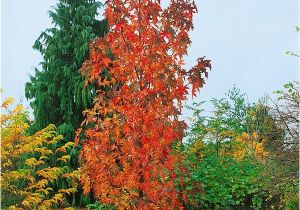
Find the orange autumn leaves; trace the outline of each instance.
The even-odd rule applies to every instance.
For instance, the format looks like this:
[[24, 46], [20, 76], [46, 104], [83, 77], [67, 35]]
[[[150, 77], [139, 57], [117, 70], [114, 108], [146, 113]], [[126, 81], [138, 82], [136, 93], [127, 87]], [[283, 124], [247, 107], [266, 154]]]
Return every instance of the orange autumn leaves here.
[[188, 33], [193, 27], [193, 15], [196, 11], [196, 7], [193, 1], [172, 1], [166, 9], [162, 9], [159, 1], [149, 0], [130, 1], [126, 0], [107, 0], [105, 14], [109, 24], [109, 32], [105, 38], [97, 38], [90, 46], [90, 58], [83, 64], [82, 74], [86, 76], [88, 82], [96, 82], [98, 86], [98, 94], [94, 101], [94, 108], [86, 111], [87, 116], [83, 124], [83, 129], [79, 130], [78, 134], [83, 130], [84, 135], [81, 155], [82, 169], [82, 180], [85, 192], [92, 190], [100, 201], [105, 204], [113, 204], [118, 208], [131, 208], [146, 209], [161, 208], [168, 209], [182, 206], [182, 200], [185, 196], [180, 194], [174, 185], [175, 169], [178, 165], [179, 154], [172, 154], [171, 145], [176, 142], [181, 142], [183, 137], [183, 131], [186, 125], [177, 118], [181, 113], [181, 104], [187, 97], [189, 87], [191, 84], [193, 96], [202, 87], [210, 65], [209, 61], [202, 58], [198, 59], [198, 64], [188, 71], [183, 68], [183, 56], [187, 54], [187, 48], [191, 43]]

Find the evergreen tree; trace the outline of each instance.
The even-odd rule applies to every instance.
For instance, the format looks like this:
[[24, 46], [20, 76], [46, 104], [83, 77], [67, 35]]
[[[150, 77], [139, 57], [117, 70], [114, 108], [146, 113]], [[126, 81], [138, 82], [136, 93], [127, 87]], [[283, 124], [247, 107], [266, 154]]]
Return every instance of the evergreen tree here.
[[39, 51], [43, 58], [40, 69], [35, 69], [35, 76], [30, 76], [30, 82], [27, 82], [25, 88], [25, 95], [27, 99], [31, 99], [31, 105], [35, 119], [34, 130], [40, 129], [51, 123], [57, 125], [66, 138], [73, 139], [74, 134], [74, 130], [78, 128], [83, 119], [82, 112], [91, 105], [95, 91], [94, 85], [84, 86], [85, 78], [81, 76], [79, 69], [89, 53], [89, 42], [98, 36], [104, 36], [107, 31], [107, 24], [106, 20], [98, 20], [98, 10], [103, 5], [95, 0], [60, 0], [54, 8], [48, 13], [52, 20], [53, 28], [45, 29], [34, 43], [33, 48]]
[[[54, 124], [58, 127], [57, 131], [65, 137], [64, 142], [73, 141], [75, 131], [80, 125], [83, 120], [82, 112], [91, 106], [96, 92], [95, 84], [91, 83], [85, 86], [85, 78], [81, 75], [80, 71], [83, 61], [89, 56], [89, 43], [98, 36], [103, 37], [107, 32], [107, 20], [99, 20], [99, 9], [104, 5], [96, 0], [60, 0], [57, 4], [48, 14], [52, 20], [53, 27], [49, 28], [42, 32], [35, 42], [33, 48], [39, 51], [43, 58], [40, 64], [40, 68], [35, 70], [35, 75], [30, 77], [30, 81], [25, 84], [25, 97], [30, 100], [30, 104], [33, 110], [35, 121], [31, 127], [29, 133], [32, 133], [45, 127], [49, 124]], [[74, 205], [85, 205], [91, 201], [92, 195], [87, 196], [83, 196], [79, 187], [75, 199], [71, 197], [69, 201]], [[71, 156], [70, 162], [73, 169], [78, 169], [78, 152], [80, 146], [71, 150], [70, 156]], [[66, 184], [58, 182], [57, 188], [61, 187]]]

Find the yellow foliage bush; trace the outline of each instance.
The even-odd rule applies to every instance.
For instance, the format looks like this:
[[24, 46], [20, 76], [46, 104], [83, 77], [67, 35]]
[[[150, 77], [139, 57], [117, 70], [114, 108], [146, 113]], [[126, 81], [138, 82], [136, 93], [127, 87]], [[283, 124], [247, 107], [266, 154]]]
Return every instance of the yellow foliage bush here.
[[244, 158], [246, 154], [254, 154], [255, 157], [262, 159], [268, 156], [268, 151], [267, 153], [264, 149], [263, 143], [258, 141], [258, 134], [255, 132], [254, 131], [251, 135], [245, 132], [243, 134], [236, 137], [236, 141], [238, 144], [236, 145], [232, 154], [234, 158], [239, 159], [240, 159]]
[[[71, 195], [75, 193], [79, 175], [79, 171], [71, 171], [67, 164], [61, 164], [61, 162], [69, 162], [69, 157], [68, 152], [74, 144], [69, 142], [60, 147], [56, 146], [61, 144], [62, 136], [56, 133], [56, 129], [54, 125], [50, 125], [30, 136], [26, 135], [26, 131], [29, 126], [28, 114], [21, 105], [17, 105], [12, 109], [10, 109], [14, 102], [13, 98], [8, 98], [1, 104], [1, 171], [1, 191], [2, 195], [1, 200], [3, 208], [6, 204], [11, 209], [50, 209], [64, 203], [66, 195]], [[57, 189], [57, 187], [53, 187], [58, 179], [65, 179], [66, 182], [72, 183], [67, 189]], [[55, 159], [54, 164], [48, 160], [54, 157]]]

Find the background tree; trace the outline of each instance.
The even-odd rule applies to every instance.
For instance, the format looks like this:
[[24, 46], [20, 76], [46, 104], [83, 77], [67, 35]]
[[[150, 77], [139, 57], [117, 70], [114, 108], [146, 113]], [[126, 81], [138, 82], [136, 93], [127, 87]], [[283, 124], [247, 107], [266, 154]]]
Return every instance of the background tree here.
[[202, 102], [188, 108], [193, 111], [192, 124], [188, 137], [188, 143], [184, 146], [182, 162], [188, 168], [189, 174], [186, 176], [185, 181], [189, 203], [188, 207], [192, 209], [228, 209], [249, 208], [258, 209], [262, 207], [263, 201], [263, 191], [257, 179], [264, 167], [261, 161], [267, 154], [264, 150], [260, 137], [257, 132], [261, 127], [265, 122], [260, 118], [256, 119], [256, 111], [258, 106], [256, 104], [247, 102], [245, 95], [236, 86], [228, 91], [225, 98], [211, 100], [213, 107], [211, 114], [207, 116], [203, 115]]
[[30, 104], [33, 110], [35, 120], [34, 129], [40, 129], [51, 123], [58, 126], [58, 130], [64, 134], [65, 138], [72, 140], [74, 135], [74, 130], [78, 128], [83, 119], [82, 111], [91, 106], [93, 98], [96, 94], [94, 84], [84, 86], [84, 79], [81, 75], [79, 70], [83, 62], [88, 56], [88, 51], [89, 42], [98, 36], [104, 36], [107, 31], [107, 22], [98, 20], [98, 13], [102, 4], [96, 0], [60, 0], [54, 8], [49, 13], [52, 20], [53, 28], [45, 29], [34, 43], [33, 48], [39, 51], [43, 58], [40, 70], [36, 69], [35, 75], [30, 77], [30, 82], [27, 82], [25, 88], [25, 97], [32, 100]]
[[[57, 133], [64, 135], [64, 142], [74, 141], [74, 132], [80, 125], [83, 120], [82, 112], [91, 105], [96, 92], [95, 86], [92, 82], [84, 86], [85, 79], [80, 75], [80, 68], [83, 62], [89, 56], [89, 43], [96, 37], [105, 35], [107, 31], [107, 21], [103, 20], [99, 20], [99, 9], [103, 6], [98, 0], [60, 0], [54, 8], [49, 13], [52, 20], [53, 27], [45, 30], [34, 43], [33, 48], [39, 51], [43, 58], [40, 70], [36, 69], [35, 75], [30, 77], [30, 82], [26, 83], [25, 90], [25, 94], [26, 98], [31, 100], [30, 104], [33, 110], [34, 118], [34, 123], [30, 128], [31, 134], [49, 124], [55, 124], [57, 127]], [[80, 147], [70, 150], [71, 160], [71, 165], [74, 169], [78, 169], [78, 156]], [[82, 198], [80, 189], [76, 196], [76, 204], [80, 205], [89, 203], [90, 196]]]
[[273, 107], [272, 111], [274, 118], [276, 121], [277, 125], [280, 129], [284, 131], [284, 137], [281, 139], [277, 139], [277, 141], [280, 141], [282, 145], [281, 147], [273, 147], [274, 150], [278, 149], [281, 151], [276, 151], [278, 157], [278, 155], [282, 156], [282, 161], [286, 160], [291, 162], [296, 161], [299, 151], [299, 107], [300, 101], [299, 86], [299, 82], [295, 81], [296, 82], [291, 82], [284, 85], [284, 90], [276, 91], [274, 92], [277, 94], [277, 98], [273, 103]]
[[271, 113], [275, 123], [275, 129], [273, 129], [272, 136], [266, 143], [266, 147], [270, 154], [270, 156], [267, 161], [265, 174], [273, 174], [268, 179], [264, 179], [264, 187], [268, 190], [271, 195], [269, 200], [277, 203], [280, 208], [293, 209], [298, 208], [299, 202], [299, 134], [299, 105], [300, 101], [299, 88], [299, 82], [296, 81], [285, 84], [283, 90], [275, 91], [277, 97], [272, 103]]
[[284, 91], [276, 91], [278, 98], [273, 104], [268, 103], [268, 97], [253, 103], [247, 103], [244, 95], [235, 87], [226, 94], [226, 98], [212, 100], [214, 108], [210, 116], [204, 116], [201, 107], [201, 103], [188, 108], [194, 112], [192, 126], [189, 133], [189, 141], [183, 150], [183, 163], [188, 168], [190, 173], [186, 178], [186, 186], [190, 208], [215, 208], [236, 209], [240, 208], [269, 209], [295, 209], [298, 205], [298, 168], [299, 158], [298, 154], [299, 98], [299, 84], [295, 82], [286, 84]]

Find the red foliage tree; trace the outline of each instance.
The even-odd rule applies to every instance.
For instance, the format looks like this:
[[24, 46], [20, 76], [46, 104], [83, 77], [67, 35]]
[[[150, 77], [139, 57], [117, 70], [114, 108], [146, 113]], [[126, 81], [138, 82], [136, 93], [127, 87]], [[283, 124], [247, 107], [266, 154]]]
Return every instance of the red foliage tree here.
[[[98, 81], [99, 89], [92, 110], [87, 110], [85, 124], [94, 124], [89, 128], [84, 130], [84, 140], [81, 154], [82, 168], [82, 180], [85, 192], [93, 191], [103, 204], [113, 204], [119, 208], [148, 209], [158, 208], [169, 209], [182, 206], [180, 195], [174, 184], [175, 170], [179, 156], [172, 154], [171, 145], [175, 142], [181, 142], [183, 137], [183, 131], [186, 126], [184, 122], [179, 120], [183, 100], [187, 99], [189, 85], [192, 85], [192, 94], [202, 87], [207, 76], [207, 69], [210, 65], [209, 60], [199, 58], [195, 67], [188, 71], [183, 68], [183, 56], [187, 54], [187, 48], [191, 43], [188, 33], [193, 27], [193, 15], [196, 11], [195, 3], [188, 0], [171, 0], [170, 4], [166, 9], [162, 8], [159, 0], [107, 0], [106, 4], [105, 15], [109, 23], [109, 32], [105, 38], [99, 38], [90, 45], [90, 59], [85, 62], [82, 68], [82, 73], [88, 77], [88, 81]], [[105, 74], [109, 68], [109, 74]], [[110, 87], [110, 91], [105, 90]]]

